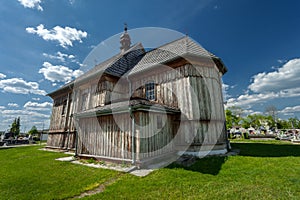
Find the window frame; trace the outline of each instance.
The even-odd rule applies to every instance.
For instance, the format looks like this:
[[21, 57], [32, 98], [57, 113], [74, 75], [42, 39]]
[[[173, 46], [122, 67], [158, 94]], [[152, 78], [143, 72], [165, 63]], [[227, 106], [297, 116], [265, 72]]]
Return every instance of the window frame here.
[[155, 101], [156, 99], [156, 85], [154, 81], [148, 81], [145, 85], [145, 98], [150, 101]]

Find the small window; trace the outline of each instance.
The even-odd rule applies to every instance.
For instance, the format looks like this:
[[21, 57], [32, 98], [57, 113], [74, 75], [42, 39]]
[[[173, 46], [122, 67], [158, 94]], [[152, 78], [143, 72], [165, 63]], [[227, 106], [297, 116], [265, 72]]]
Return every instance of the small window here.
[[152, 100], [155, 100], [156, 96], [155, 98], [155, 86], [154, 82], [150, 82], [148, 83], [147, 83], [145, 87], [146, 89], [146, 99], [150, 100], [154, 101]]
[[105, 90], [107, 90], [108, 86], [108, 85], [107, 81], [99, 81], [97, 85], [96, 92], [94, 93], [100, 93], [104, 91]]

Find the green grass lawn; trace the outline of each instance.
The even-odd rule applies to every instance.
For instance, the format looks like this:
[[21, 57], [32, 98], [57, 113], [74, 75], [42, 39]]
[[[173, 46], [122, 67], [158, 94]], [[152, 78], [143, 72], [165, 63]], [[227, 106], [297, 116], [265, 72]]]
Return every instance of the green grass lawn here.
[[105, 188], [104, 192], [85, 198], [86, 199], [300, 199], [300, 145], [293, 145], [289, 143], [278, 141], [233, 141], [232, 147], [240, 150], [240, 155], [228, 157], [210, 157], [198, 160], [195, 164], [189, 167], [185, 167], [173, 164], [166, 168], [155, 171], [145, 177], [136, 177], [132, 175], [108, 170], [91, 168], [63, 162], [55, 161], [55, 158], [66, 156], [65, 154], [41, 151], [36, 146], [11, 149], [0, 150], [0, 199], [67, 199], [77, 195], [88, 189], [103, 183], [110, 179], [118, 177], [117, 181]]
[[119, 172], [102, 169], [101, 170], [59, 161], [55, 161], [56, 158], [70, 156], [62, 153], [49, 152], [38, 150], [42, 146], [32, 146], [28, 147], [21, 147], [9, 149], [0, 149], [0, 199], [62, 199], [72, 197], [79, 194], [84, 191], [104, 182], [112, 177], [118, 176]]

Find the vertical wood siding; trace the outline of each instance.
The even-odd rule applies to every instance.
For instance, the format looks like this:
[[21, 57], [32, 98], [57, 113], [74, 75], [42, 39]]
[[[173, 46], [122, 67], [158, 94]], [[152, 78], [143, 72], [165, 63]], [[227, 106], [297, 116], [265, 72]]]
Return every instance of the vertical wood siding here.
[[[139, 133], [139, 147], [141, 148], [136, 151], [139, 152], [138, 157], [142, 160], [146, 158], [153, 157], [174, 151], [174, 146], [173, 142], [177, 129], [176, 123], [174, 123], [175, 117], [174, 115], [170, 115], [158, 113], [148, 112], [139, 112], [136, 114], [137, 122], [136, 129]], [[157, 126], [160, 119], [162, 120], [162, 127]]]
[[150, 75], [142, 77], [133, 83], [133, 87], [138, 89], [134, 92], [134, 97], [146, 98], [144, 85], [150, 81], [154, 81], [156, 84], [156, 98], [155, 102], [167, 106], [180, 108], [182, 114], [181, 119], [181, 123], [179, 144], [182, 143], [182, 145], [190, 144], [194, 145], [223, 143], [226, 142], [226, 133], [224, 125], [225, 119], [223, 104], [221, 78], [218, 69], [214, 66], [203, 66], [187, 64], [183, 66], [163, 73]]
[[130, 126], [131, 122], [131, 118], [126, 114], [122, 114], [113, 117], [112, 115], [98, 117], [86, 118], [80, 119], [79, 123], [78, 138], [78, 154], [85, 154], [97, 156], [103, 156], [108, 157], [128, 159], [132, 159], [131, 149], [132, 147], [131, 129]]
[[[91, 118], [80, 119], [78, 134], [78, 154], [85, 154], [97, 156], [101, 156], [124, 159], [132, 159], [132, 141], [135, 147], [134, 152], [136, 158], [143, 159], [155, 156], [174, 151], [174, 147], [173, 143], [174, 133], [176, 128], [173, 122], [175, 116], [171, 115], [163, 115], [158, 113], [138, 112], [134, 114], [136, 123], [135, 128], [134, 142], [132, 139], [130, 124], [131, 124], [131, 118], [126, 114], [104, 116]], [[157, 123], [158, 116], [161, 116], [163, 125], [161, 128], [157, 128], [158, 121]]]
[[68, 133], [62, 132], [64, 133], [50, 133], [48, 134], [47, 145], [49, 147], [59, 148], [64, 149], [74, 149], [75, 147], [75, 134], [74, 132]]
[[49, 133], [47, 142], [47, 146], [50, 146], [60, 148], [74, 148], [75, 142], [74, 136], [75, 128], [74, 122], [72, 114], [73, 114], [73, 108], [72, 93], [68, 93], [66, 94], [58, 97], [54, 99], [54, 101], [50, 122]]
[[[172, 139], [176, 133], [180, 134], [176, 143], [180, 145], [192, 144], [196, 146], [205, 143], [210, 144], [221, 143], [226, 141], [224, 125], [225, 118], [223, 105], [221, 79], [219, 72], [215, 66], [207, 66], [186, 64], [182, 66], [163, 73], [153, 74], [146, 74], [132, 81], [133, 97], [146, 98], [145, 84], [150, 81], [155, 82], [155, 89], [156, 97], [154, 102], [165, 106], [177, 108], [181, 110], [181, 122], [173, 122], [178, 116], [147, 112], [139, 112], [135, 113], [135, 119], [136, 123], [134, 135], [138, 135], [132, 141], [131, 132], [131, 118], [126, 114], [115, 115], [116, 119], [112, 116], [90, 117], [80, 119], [78, 129], [78, 153], [91, 155], [125, 159], [132, 159], [132, 143], [135, 147], [134, 152], [139, 154], [137, 158], [144, 159], [170, 152], [174, 150], [174, 145]], [[129, 90], [128, 83], [120, 84], [115, 85], [117, 80], [113, 80], [104, 79], [99, 82], [95, 81], [85, 84], [74, 90], [73, 101], [66, 95], [57, 98], [57, 102], [65, 102], [64, 99], [67, 99], [67, 112], [63, 111], [65, 104], [61, 103], [54, 103], [51, 117], [50, 132], [47, 145], [51, 146], [62, 147], [66, 147], [66, 141], [74, 141], [74, 134], [70, 134], [66, 140], [68, 133], [75, 131], [74, 123], [71, 114], [98, 107], [104, 106], [110, 103], [112, 95], [115, 99], [122, 98], [126, 98]], [[159, 117], [164, 118], [165, 125], [158, 130], [157, 126]], [[70, 146], [74, 146], [74, 142], [69, 142]], [[178, 123], [180, 123], [180, 128], [178, 131]]]

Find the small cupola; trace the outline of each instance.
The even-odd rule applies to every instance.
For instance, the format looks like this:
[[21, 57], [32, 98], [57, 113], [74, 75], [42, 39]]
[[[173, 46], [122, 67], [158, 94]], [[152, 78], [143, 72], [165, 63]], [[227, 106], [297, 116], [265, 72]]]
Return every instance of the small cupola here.
[[129, 34], [127, 32], [127, 25], [125, 22], [124, 27], [124, 33], [120, 36], [120, 40], [121, 48], [120, 46], [121, 53], [123, 53], [127, 51], [130, 47], [131, 43], [131, 40]]

